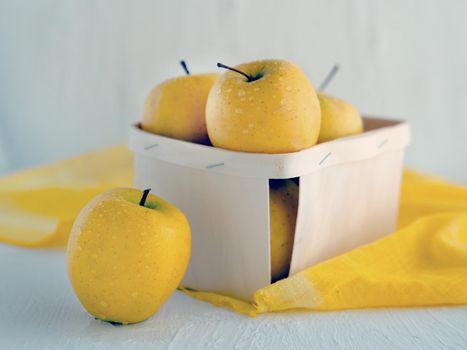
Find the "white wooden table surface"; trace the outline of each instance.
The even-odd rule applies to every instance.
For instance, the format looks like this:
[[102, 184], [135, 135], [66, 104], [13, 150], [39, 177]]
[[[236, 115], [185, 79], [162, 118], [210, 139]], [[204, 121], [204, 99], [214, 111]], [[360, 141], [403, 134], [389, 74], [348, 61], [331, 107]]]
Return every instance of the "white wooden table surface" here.
[[451, 307], [404, 309], [387, 309], [334, 312], [294, 312], [263, 315], [256, 318], [248, 318], [188, 297], [177, 291], [158, 313], [146, 322], [130, 326], [115, 326], [95, 320], [85, 313], [72, 291], [67, 279], [64, 251], [51, 250], [27, 250], [0, 244], [0, 349], [160, 349], [283, 349], [287, 348], [310, 349], [467, 349], [467, 307]]

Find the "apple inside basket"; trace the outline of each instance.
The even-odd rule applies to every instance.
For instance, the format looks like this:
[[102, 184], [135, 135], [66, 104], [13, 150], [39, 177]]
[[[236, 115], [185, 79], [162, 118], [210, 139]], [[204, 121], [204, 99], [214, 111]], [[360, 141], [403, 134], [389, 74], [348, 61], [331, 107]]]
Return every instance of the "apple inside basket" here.
[[182, 284], [193, 289], [216, 292], [250, 301], [254, 291], [271, 283], [269, 187], [270, 179], [298, 178], [300, 184], [296, 228], [289, 273], [293, 274], [307, 267], [392, 233], [396, 226], [404, 151], [409, 142], [410, 135], [409, 126], [405, 122], [364, 117], [365, 133], [329, 141], [295, 153], [279, 154], [263, 154], [236, 152], [164, 137], [144, 131], [137, 125], [131, 128], [129, 147], [135, 154], [135, 186], [142, 189], [149, 188], [181, 209], [189, 220], [192, 232], [192, 253], [189, 267]]

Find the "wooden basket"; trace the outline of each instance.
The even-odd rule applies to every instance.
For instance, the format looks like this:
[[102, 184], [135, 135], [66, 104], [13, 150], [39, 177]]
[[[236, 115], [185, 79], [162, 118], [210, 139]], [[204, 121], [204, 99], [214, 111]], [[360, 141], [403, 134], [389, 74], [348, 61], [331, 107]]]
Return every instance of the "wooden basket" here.
[[284, 154], [261, 154], [237, 152], [196, 144], [160, 136], [143, 131], [136, 125], [131, 128], [129, 147], [135, 154], [135, 186], [142, 189], [151, 188], [152, 192], [174, 204], [182, 210], [189, 220], [192, 232], [192, 254], [189, 267], [182, 284], [193, 289], [215, 292], [251, 301], [253, 292], [269, 284], [271, 279], [270, 261], [269, 214], [269, 179], [300, 178], [298, 213], [290, 274], [380, 238], [392, 232], [396, 226], [404, 151], [409, 142], [410, 132], [408, 124], [404, 122], [364, 117], [365, 133], [323, 143], [299, 152]]

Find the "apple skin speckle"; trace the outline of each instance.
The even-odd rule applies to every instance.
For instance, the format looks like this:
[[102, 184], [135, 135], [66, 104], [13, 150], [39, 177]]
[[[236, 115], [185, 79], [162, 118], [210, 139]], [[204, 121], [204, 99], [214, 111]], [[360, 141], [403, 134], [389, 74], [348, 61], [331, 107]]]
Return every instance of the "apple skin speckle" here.
[[[239, 65], [234, 68], [252, 77], [257, 77], [257, 80], [246, 80], [244, 75], [232, 70], [225, 72], [213, 87], [206, 106], [206, 123], [210, 139], [214, 146], [227, 149], [246, 152], [263, 153], [284, 153], [295, 152], [312, 146], [317, 142], [321, 121], [321, 113], [318, 98], [312, 85], [302, 70], [293, 63], [281, 60], [262, 60]], [[232, 93], [224, 93], [231, 88]], [[251, 129], [250, 124], [254, 124], [255, 129]], [[223, 91], [220, 96], [216, 91]]]

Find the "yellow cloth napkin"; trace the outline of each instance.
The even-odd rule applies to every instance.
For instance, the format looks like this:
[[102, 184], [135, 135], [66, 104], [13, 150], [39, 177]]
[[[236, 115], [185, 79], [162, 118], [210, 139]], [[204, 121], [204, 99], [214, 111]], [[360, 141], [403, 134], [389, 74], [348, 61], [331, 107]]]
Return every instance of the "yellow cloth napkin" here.
[[[467, 188], [450, 184], [440, 179], [406, 171], [403, 180], [398, 231], [385, 238], [314, 266], [256, 292], [252, 304], [217, 294], [183, 289], [185, 293], [218, 306], [224, 306], [241, 313], [253, 316], [259, 313], [293, 309], [328, 310], [393, 306], [443, 305], [467, 304]], [[131, 185], [132, 169], [131, 156], [123, 145], [36, 169], [26, 171], [0, 180], [0, 241], [21, 246], [32, 247], [62, 246], [66, 243], [68, 232], [74, 218], [85, 203], [96, 194], [112, 187]]]
[[34, 169], [28, 170], [0, 179], [0, 242], [29, 247], [56, 247], [66, 245], [68, 234], [74, 219], [84, 205], [97, 194], [113, 187], [132, 186], [132, 157], [126, 146], [122, 145], [75, 157], [53, 164]]

